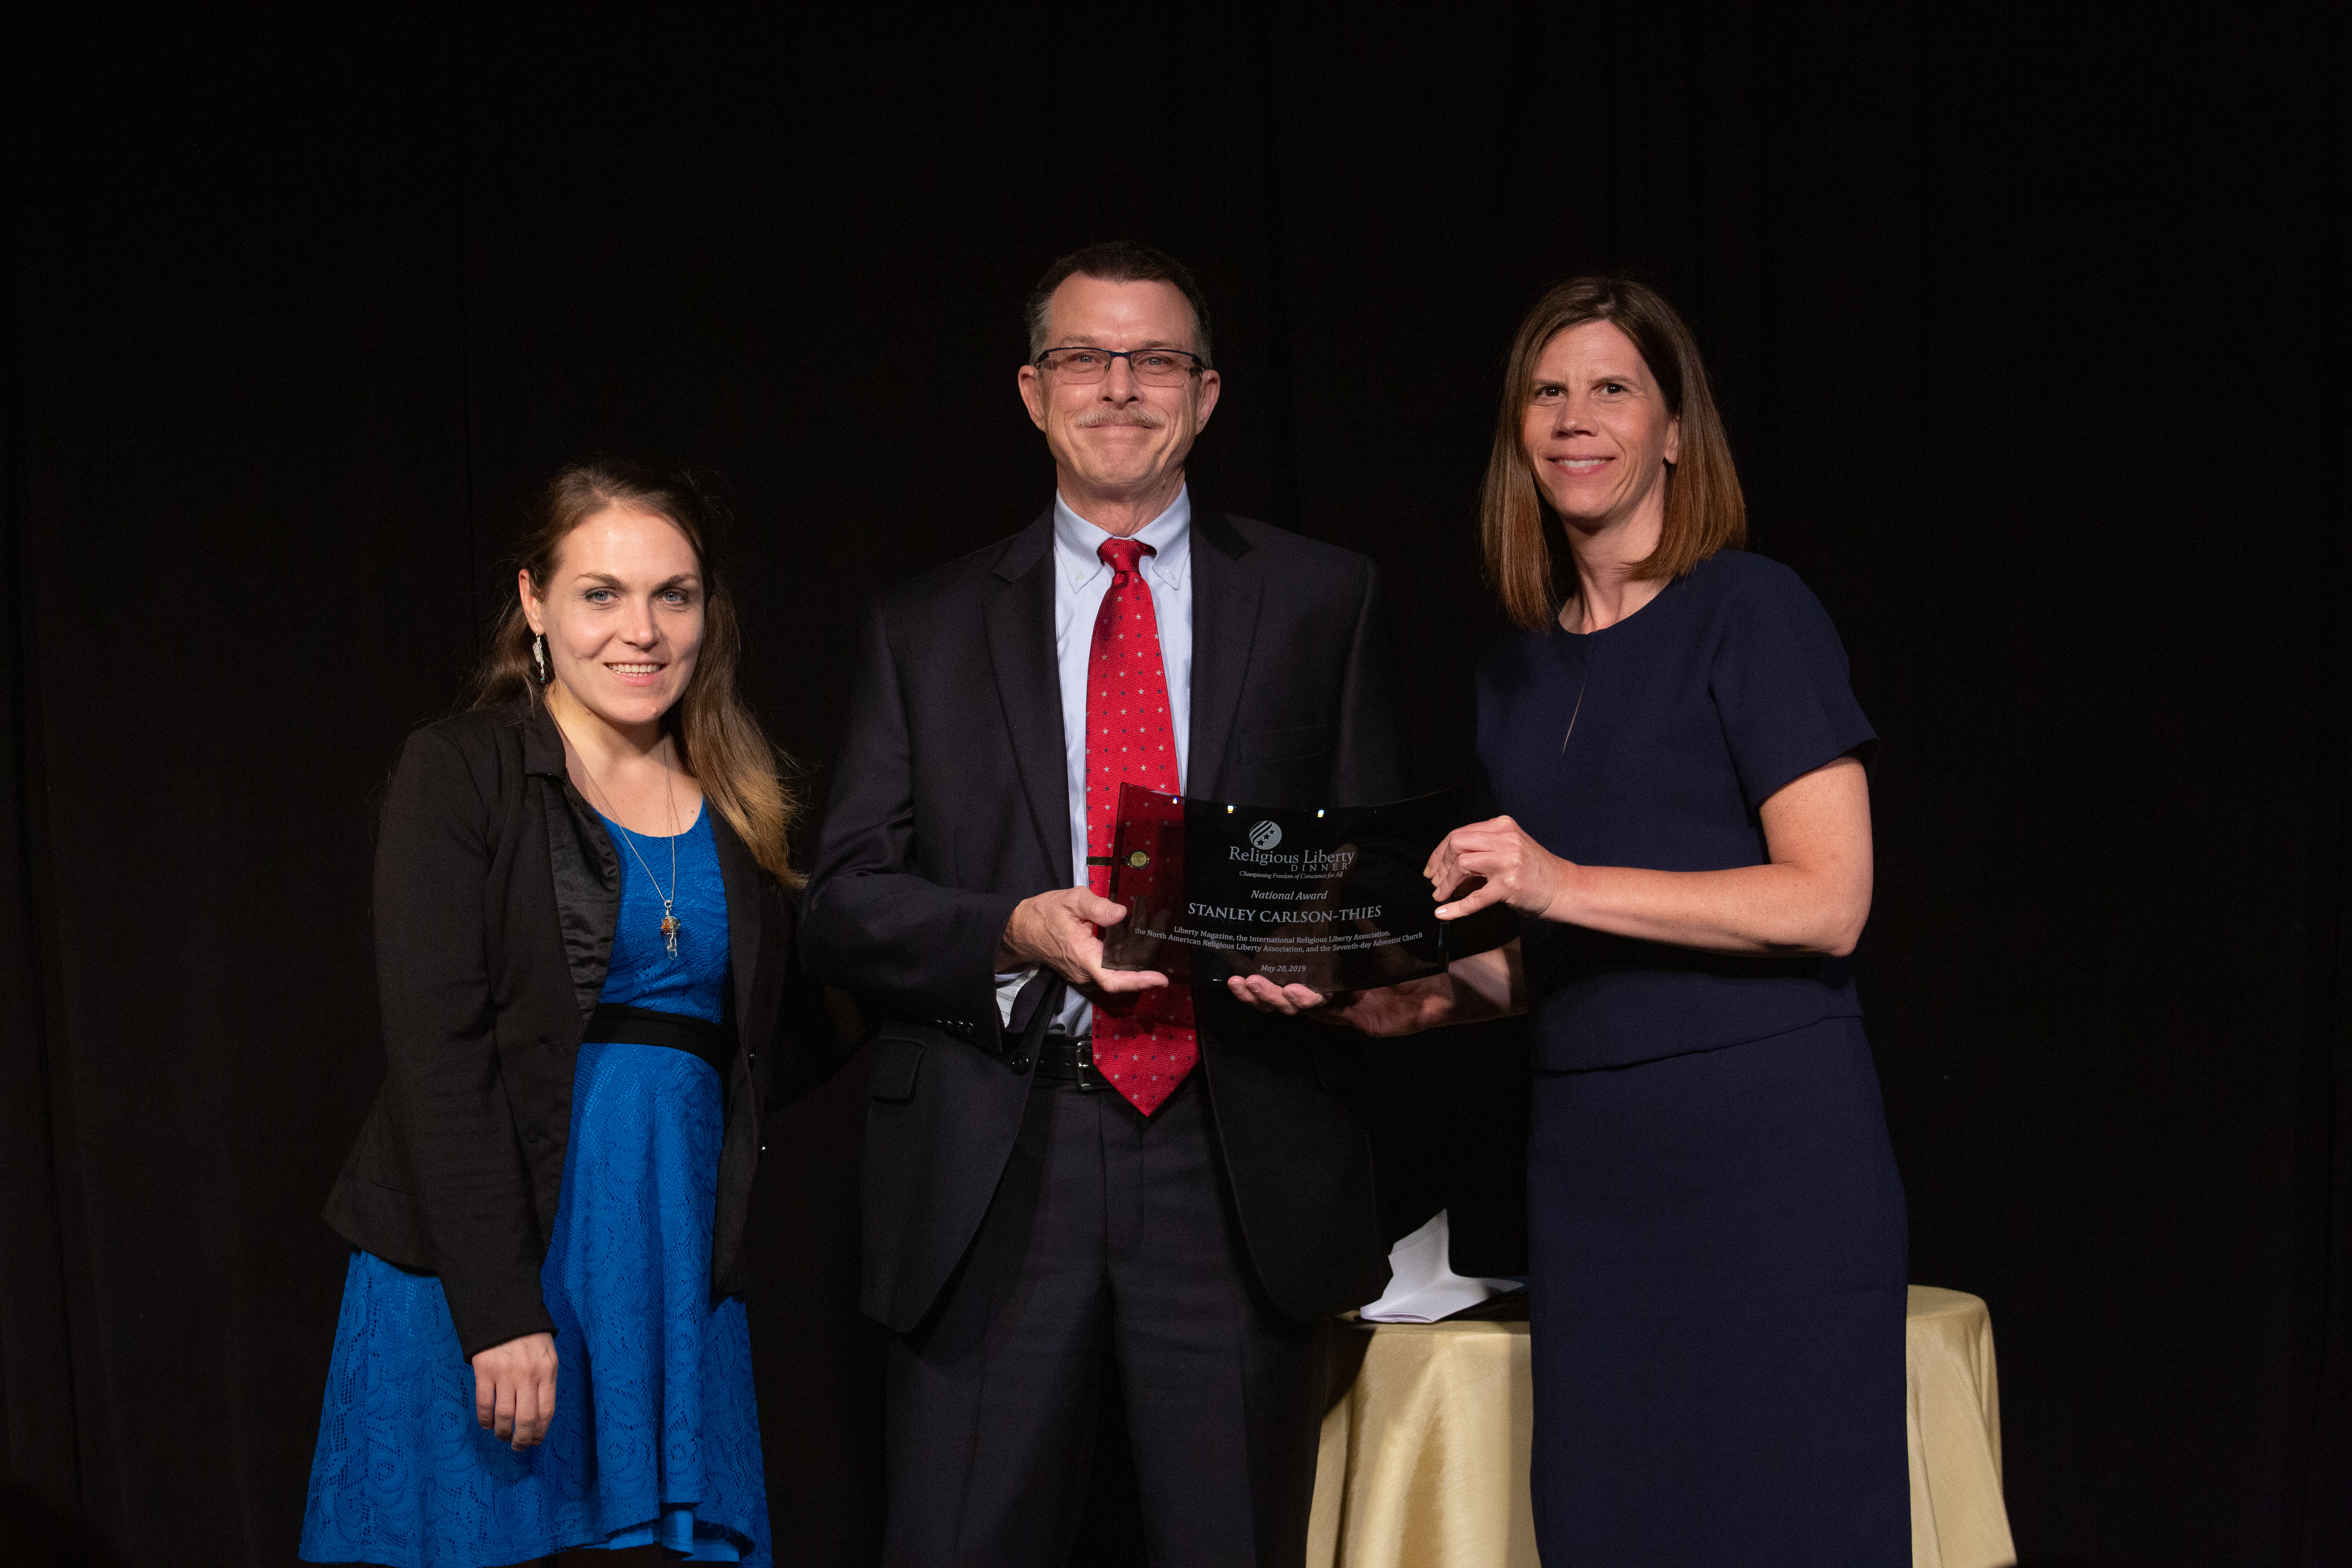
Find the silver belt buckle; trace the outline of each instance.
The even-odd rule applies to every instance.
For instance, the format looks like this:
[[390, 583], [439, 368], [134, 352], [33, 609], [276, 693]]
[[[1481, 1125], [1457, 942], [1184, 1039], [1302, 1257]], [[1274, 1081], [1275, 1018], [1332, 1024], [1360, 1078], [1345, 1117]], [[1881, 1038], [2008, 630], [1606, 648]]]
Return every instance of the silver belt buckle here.
[[1078, 1092], [1092, 1093], [1099, 1091], [1104, 1086], [1103, 1080], [1095, 1068], [1092, 1055], [1092, 1038], [1090, 1035], [1073, 1039], [1075, 1061], [1074, 1083]]

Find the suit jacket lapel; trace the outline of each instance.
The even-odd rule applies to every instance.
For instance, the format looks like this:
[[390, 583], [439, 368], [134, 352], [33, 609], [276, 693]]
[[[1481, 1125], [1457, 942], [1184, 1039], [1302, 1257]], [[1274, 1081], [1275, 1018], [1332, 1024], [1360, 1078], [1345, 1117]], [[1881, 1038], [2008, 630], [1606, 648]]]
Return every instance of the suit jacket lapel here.
[[1250, 544], [1223, 514], [1196, 503], [1192, 524], [1194, 582], [1192, 693], [1186, 794], [1205, 798], [1218, 798], [1245, 680], [1257, 618], [1262, 582], [1247, 560]]
[[729, 921], [729, 944], [735, 994], [734, 1016], [739, 1029], [751, 1029], [753, 990], [759, 973], [761, 937], [761, 890], [758, 867], [747, 847], [706, 796], [704, 810], [712, 814], [712, 837], [720, 869]]
[[1049, 510], [1009, 543], [995, 570], [1000, 583], [983, 608], [992, 672], [1029, 809], [1060, 886], [1073, 885], [1064, 719], [1055, 640], [1055, 564], [1052, 548], [1052, 514]]
[[533, 702], [521, 718], [525, 773], [537, 776], [549, 847], [552, 896], [583, 1021], [593, 1014], [608, 974], [610, 952], [617, 922], [623, 885], [618, 852], [597, 815], [570, 783], [563, 735], [543, 702]]

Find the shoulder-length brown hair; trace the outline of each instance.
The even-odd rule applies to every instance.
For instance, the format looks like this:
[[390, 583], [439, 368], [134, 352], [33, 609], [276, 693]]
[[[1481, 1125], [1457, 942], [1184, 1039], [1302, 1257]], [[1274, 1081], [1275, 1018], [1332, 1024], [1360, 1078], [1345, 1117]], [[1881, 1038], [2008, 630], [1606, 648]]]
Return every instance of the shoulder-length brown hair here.
[[[761, 866], [789, 888], [803, 881], [789, 863], [789, 837], [803, 806], [787, 780], [790, 761], [770, 742], [742, 700], [735, 679], [741, 640], [732, 599], [707, 549], [708, 504], [690, 480], [613, 459], [566, 468], [553, 479], [536, 502], [515, 561], [542, 597], [549, 593], [560, 547], [571, 531], [599, 512], [616, 506], [662, 518], [677, 528], [693, 549], [704, 586], [704, 632], [695, 670], [678, 701], [662, 717], [663, 729], [674, 737], [682, 763]], [[476, 678], [475, 707], [541, 700], [545, 682], [533, 667], [533, 636], [518, 595], [506, 609]]]
[[1539, 491], [1524, 443], [1523, 427], [1538, 363], [1549, 342], [1564, 331], [1595, 321], [1610, 321], [1628, 336], [1660, 385], [1669, 415], [1680, 420], [1678, 461], [1668, 471], [1663, 528], [1657, 547], [1631, 570], [1635, 580], [1682, 576], [1720, 549], [1746, 543], [1744, 498], [1695, 339], [1674, 308], [1655, 290], [1637, 281], [1591, 275], [1559, 283], [1534, 303], [1514, 339], [1504, 379], [1496, 434], [1482, 494], [1482, 533], [1486, 569], [1512, 621], [1531, 629], [1550, 627], [1575, 584], [1574, 568]]

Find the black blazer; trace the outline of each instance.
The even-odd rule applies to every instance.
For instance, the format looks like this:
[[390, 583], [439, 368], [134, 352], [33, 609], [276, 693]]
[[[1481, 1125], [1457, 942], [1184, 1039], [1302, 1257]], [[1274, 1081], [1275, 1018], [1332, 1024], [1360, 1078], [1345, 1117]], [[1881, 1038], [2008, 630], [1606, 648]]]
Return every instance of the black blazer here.
[[[539, 1284], [564, 1163], [575, 1056], [604, 981], [622, 888], [618, 855], [602, 823], [568, 780], [561, 733], [542, 705], [520, 702], [430, 723], [409, 735], [383, 806], [374, 878], [374, 923], [387, 1078], [324, 1211], [329, 1223], [352, 1244], [402, 1267], [439, 1276], [465, 1354], [552, 1326]], [[714, 1293], [741, 1289], [739, 1260], [764, 1107], [834, 1065], [838, 1044], [821, 995], [796, 963], [794, 899], [758, 865], [716, 807], [708, 807], [726, 892], [737, 1054], [728, 1087], [712, 1255]]]
[[[1019, 1130], [1034, 1052], [1002, 1028], [994, 995], [993, 954], [1013, 907], [1025, 897], [1074, 884], [1055, 632], [1051, 511], [1018, 534], [891, 591], [868, 605], [860, 635], [851, 717], [806, 902], [803, 944], [812, 970], [880, 1016], [865, 1151], [863, 1310], [897, 1331], [910, 1331], [928, 1312], [977, 1229]], [[1196, 504], [1192, 518], [1193, 653], [1187, 789], [1195, 795], [1295, 806], [1381, 803], [1405, 791], [1406, 749], [1372, 563], [1361, 555]], [[1214, 986], [1195, 991], [1203, 1079], [1251, 1259], [1273, 1303], [1295, 1318], [1315, 1318], [1371, 1300], [1387, 1278], [1366, 1140], [1326, 1081], [1350, 1037], [1327, 1027], [1255, 1014]], [[1041, 1022], [1058, 1001], [1058, 981], [1024, 991], [1022, 1016]]]

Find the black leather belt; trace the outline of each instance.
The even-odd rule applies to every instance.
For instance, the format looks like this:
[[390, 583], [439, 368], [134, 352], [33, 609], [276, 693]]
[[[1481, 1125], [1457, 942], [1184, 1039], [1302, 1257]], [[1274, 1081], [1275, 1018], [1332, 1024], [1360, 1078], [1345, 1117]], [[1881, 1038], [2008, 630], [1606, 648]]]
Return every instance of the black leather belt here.
[[1034, 1076], [1039, 1079], [1072, 1082], [1079, 1092], [1096, 1092], [1106, 1087], [1106, 1082], [1094, 1067], [1091, 1047], [1091, 1037], [1070, 1037], [1048, 1034], [1040, 1042]]

